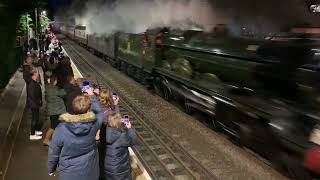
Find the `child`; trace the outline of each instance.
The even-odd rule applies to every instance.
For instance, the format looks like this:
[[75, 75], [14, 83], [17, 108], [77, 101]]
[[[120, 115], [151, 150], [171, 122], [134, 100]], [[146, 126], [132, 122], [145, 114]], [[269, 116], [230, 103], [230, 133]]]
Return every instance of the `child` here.
[[[119, 114], [120, 112], [118, 104], [119, 100], [119, 97], [116, 95], [112, 95], [112, 92], [109, 90], [102, 90], [99, 94], [99, 100], [103, 109], [104, 115], [104, 119], [107, 120], [109, 116], [109, 115], [117, 113]], [[98, 142], [99, 157], [101, 172], [104, 170], [105, 151], [106, 145], [106, 125], [107, 121], [105, 121], [102, 125], [100, 129], [97, 134], [96, 139], [99, 143]], [[104, 179], [104, 175], [105, 174], [101, 173], [101, 179]]]
[[130, 121], [126, 122], [123, 122], [122, 117], [118, 114], [114, 114], [109, 116], [107, 124], [106, 135], [106, 147], [105, 164], [104, 171], [106, 180], [131, 180], [131, 166], [128, 148], [134, 144], [136, 138], [135, 129], [132, 128]]

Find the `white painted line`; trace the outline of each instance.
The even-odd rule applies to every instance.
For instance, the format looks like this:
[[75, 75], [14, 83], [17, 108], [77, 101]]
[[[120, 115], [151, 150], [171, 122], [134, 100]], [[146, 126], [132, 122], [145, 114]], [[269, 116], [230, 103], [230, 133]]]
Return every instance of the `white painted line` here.
[[14, 114], [11, 120], [9, 127], [5, 136], [5, 140], [2, 145], [1, 148], [1, 150], [6, 143], [7, 145], [8, 136], [10, 136], [10, 132], [15, 131], [11, 129], [14, 127], [14, 123], [18, 123], [16, 127], [17, 129], [15, 133], [13, 135], [13, 143], [10, 145], [9, 150], [9, 154], [4, 168], [2, 172], [2, 176], [1, 180], [5, 180], [10, 163], [10, 162], [15, 144], [19, 131], [20, 126], [21, 124], [24, 111], [26, 104], [26, 86], [25, 84], [20, 95], [20, 97], [17, 105], [14, 111]]
[[136, 161], [137, 164], [139, 169], [143, 172], [142, 175], [145, 179], [146, 180], [152, 180], [152, 179], [144, 167], [141, 162], [137, 157], [131, 147], [129, 147], [129, 152], [131, 157], [133, 157], [133, 161]]
[[80, 78], [83, 78], [83, 76], [79, 70], [74, 63], [72, 59], [65, 50], [63, 46], [62, 48], [64, 53], [65, 54], [69, 57], [71, 62], [71, 67], [72, 65], [73, 69], [75, 69], [78, 74], [79, 74]]

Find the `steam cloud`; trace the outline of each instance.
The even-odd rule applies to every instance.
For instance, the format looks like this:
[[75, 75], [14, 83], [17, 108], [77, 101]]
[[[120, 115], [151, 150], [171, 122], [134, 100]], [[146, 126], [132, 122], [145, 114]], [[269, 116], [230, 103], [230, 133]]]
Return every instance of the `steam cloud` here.
[[85, 1], [81, 0], [75, 0], [70, 9], [62, 11], [67, 13], [60, 13], [60, 17], [66, 17], [71, 16], [75, 18], [73, 24], [87, 26], [88, 33], [95, 33], [99, 34], [117, 31], [122, 31], [135, 33], [142, 32], [149, 28], [161, 27], [165, 26], [173, 28], [184, 29], [188, 29], [201, 28], [205, 30], [210, 30], [216, 24], [223, 23], [228, 25], [232, 33], [236, 35], [241, 34], [244, 29], [256, 34], [262, 34], [275, 33], [281, 31], [286, 30], [295, 25], [307, 25], [320, 26], [319, 16], [308, 12], [305, 0], [266, 0], [262, 1], [252, 0], [218, 0], [89, 0]]
[[102, 3], [98, 1], [91, 1], [91, 0], [86, 3], [86, 11], [82, 14], [75, 15], [75, 25], [86, 25], [89, 33], [108, 33], [121, 30], [122, 31], [135, 33], [142, 32], [149, 28], [164, 27], [163, 26], [181, 29], [191, 29], [198, 28], [209, 30], [217, 23], [223, 22], [217, 12], [215, 12], [210, 2], [206, 0], [180, 0], [176, 1], [170, 0], [119, 0], [112, 3]]

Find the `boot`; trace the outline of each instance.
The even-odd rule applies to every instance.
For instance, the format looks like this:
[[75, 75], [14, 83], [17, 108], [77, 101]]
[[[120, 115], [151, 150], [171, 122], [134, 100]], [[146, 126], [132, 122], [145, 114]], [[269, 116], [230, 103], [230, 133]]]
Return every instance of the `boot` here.
[[50, 128], [49, 128], [46, 133], [45, 138], [43, 141], [43, 143], [45, 146], [49, 146], [50, 141], [54, 132], [54, 129]]

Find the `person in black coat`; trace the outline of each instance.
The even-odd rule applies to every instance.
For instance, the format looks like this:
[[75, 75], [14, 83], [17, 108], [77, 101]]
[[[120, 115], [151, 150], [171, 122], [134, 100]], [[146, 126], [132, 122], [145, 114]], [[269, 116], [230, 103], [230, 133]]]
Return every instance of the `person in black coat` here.
[[41, 139], [42, 132], [40, 130], [41, 127], [39, 125], [39, 110], [42, 105], [42, 93], [40, 84], [37, 81], [39, 77], [39, 74], [37, 69], [36, 68], [32, 68], [30, 71], [31, 80], [27, 83], [27, 107], [30, 108], [32, 113], [31, 128], [30, 140], [37, 140]]
[[31, 38], [29, 41], [30, 47], [30, 52], [31, 50], [31, 49], [36, 50], [38, 50], [38, 46], [37, 41], [35, 38]]
[[80, 87], [77, 85], [73, 76], [69, 76], [68, 78], [68, 82], [64, 87], [65, 90], [67, 94], [66, 94], [64, 98], [64, 102], [66, 107], [66, 111], [71, 114], [73, 114], [73, 110], [72, 103], [74, 99], [78, 96], [82, 95], [82, 91]]
[[108, 126], [106, 130], [106, 147], [104, 176], [106, 180], [132, 180], [131, 173], [131, 165], [128, 147], [132, 146], [135, 142], [136, 136], [135, 129], [131, 127], [130, 121], [124, 123], [120, 115], [119, 114], [115, 114], [109, 116], [107, 124]]
[[56, 67], [56, 72], [58, 79], [58, 85], [60, 88], [64, 88], [64, 86], [68, 83], [68, 79], [67, 78], [71, 76], [74, 77], [74, 74], [71, 65], [70, 58], [65, 56], [63, 60], [59, 62], [57, 69]]

